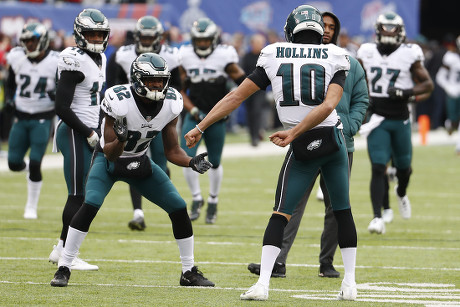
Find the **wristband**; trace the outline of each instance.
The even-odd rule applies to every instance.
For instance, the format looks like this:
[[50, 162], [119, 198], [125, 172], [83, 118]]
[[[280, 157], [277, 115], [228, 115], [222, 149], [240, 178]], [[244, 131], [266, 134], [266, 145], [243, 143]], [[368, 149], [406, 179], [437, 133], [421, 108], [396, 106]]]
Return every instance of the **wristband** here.
[[200, 129], [198, 125], [194, 126], [196, 127], [198, 131], [202, 134], [204, 134], [204, 132]]

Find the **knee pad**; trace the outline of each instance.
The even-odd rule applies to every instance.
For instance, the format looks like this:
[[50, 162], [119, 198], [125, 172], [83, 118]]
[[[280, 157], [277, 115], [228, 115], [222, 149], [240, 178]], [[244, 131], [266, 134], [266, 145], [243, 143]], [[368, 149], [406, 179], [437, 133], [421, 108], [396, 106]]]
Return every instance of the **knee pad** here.
[[372, 164], [372, 173], [376, 175], [384, 176], [386, 170], [386, 166], [382, 164]]
[[34, 182], [38, 182], [42, 180], [41, 166], [41, 162], [37, 161], [31, 160], [29, 164], [29, 169], [30, 177], [29, 175], [30, 180]]
[[284, 229], [288, 222], [287, 218], [285, 216], [278, 214], [272, 214], [264, 234], [263, 242], [263, 246], [268, 245], [276, 246], [281, 249], [284, 233]]
[[88, 232], [89, 230], [90, 224], [91, 224], [99, 209], [97, 207], [84, 203], [83, 204], [74, 216], [70, 224], [71, 227], [83, 232]]
[[172, 224], [173, 232], [175, 239], [182, 239], [190, 237], [193, 235], [193, 230], [191, 222], [187, 212], [187, 208], [184, 208], [177, 211], [175, 211], [169, 214]]
[[13, 171], [18, 172], [24, 170], [26, 167], [26, 163], [24, 161], [21, 163], [16, 163], [8, 161], [8, 165], [10, 170]]
[[398, 180], [402, 179], [406, 179], [406, 180], [411, 176], [412, 172], [412, 168], [410, 166], [409, 168], [400, 170], [401, 169], [397, 169], [396, 174], [396, 178], [397, 176]]
[[337, 221], [338, 227], [338, 243], [340, 248], [357, 247], [357, 235], [355, 225], [351, 211], [351, 209], [347, 209], [343, 210], [333, 211]]

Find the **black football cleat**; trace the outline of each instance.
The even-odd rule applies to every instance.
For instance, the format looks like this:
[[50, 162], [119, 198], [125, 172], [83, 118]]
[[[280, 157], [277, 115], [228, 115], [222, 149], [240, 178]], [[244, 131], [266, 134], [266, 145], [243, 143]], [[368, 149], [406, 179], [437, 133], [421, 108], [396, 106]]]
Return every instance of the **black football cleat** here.
[[195, 265], [192, 269], [186, 272], [181, 274], [180, 281], [180, 285], [183, 286], [196, 286], [209, 287], [213, 287], [216, 285], [215, 284], [204, 277], [202, 272], [198, 270], [198, 269]]
[[70, 277], [71, 274], [70, 269], [64, 266], [60, 266], [56, 272], [52, 281], [50, 282], [51, 286], [56, 287], [65, 287], [68, 285], [68, 281]]
[[204, 201], [202, 200], [198, 201], [193, 201], [191, 206], [190, 219], [192, 221], [196, 220], [199, 218], [201, 210], [202, 205], [203, 207]]
[[[286, 267], [284, 263], [275, 262], [272, 272], [271, 277], [278, 278], [285, 278], [286, 276]], [[260, 264], [252, 263], [251, 262], [248, 266], [248, 270], [252, 273], [258, 275], [260, 275]]]

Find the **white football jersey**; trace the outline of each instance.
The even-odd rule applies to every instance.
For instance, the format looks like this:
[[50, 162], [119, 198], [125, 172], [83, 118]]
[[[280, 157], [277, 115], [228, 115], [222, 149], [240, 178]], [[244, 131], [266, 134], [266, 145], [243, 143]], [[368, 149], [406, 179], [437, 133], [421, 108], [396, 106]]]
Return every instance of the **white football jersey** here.
[[99, 67], [87, 53], [81, 49], [76, 47], [69, 47], [60, 53], [58, 64], [58, 75], [59, 77], [62, 71], [79, 71], [83, 73], [86, 79], [76, 85], [74, 96], [70, 108], [85, 125], [91, 128], [95, 128], [98, 127], [99, 120], [100, 100], [100, 92], [105, 87], [106, 73], [106, 58], [105, 54], [101, 53], [102, 61], [102, 65]]
[[444, 56], [442, 62], [443, 65], [438, 71], [436, 78], [437, 83], [442, 87], [449, 96], [455, 98], [460, 96], [460, 56], [457, 52], [447, 51]]
[[31, 62], [27, 57], [22, 47], [15, 47], [7, 55], [7, 61], [15, 73], [15, 81], [17, 86], [15, 94], [15, 106], [18, 111], [31, 114], [42, 113], [54, 110], [55, 104], [46, 92], [55, 90], [56, 80], [56, 73], [59, 53], [55, 51], [49, 51], [46, 57], [39, 62]]
[[204, 81], [209, 81], [217, 78], [221, 76], [228, 77], [225, 68], [228, 64], [239, 62], [238, 54], [233, 46], [221, 44], [217, 46], [213, 52], [207, 58], [201, 58], [195, 53], [192, 44], [182, 45], [179, 50], [180, 57], [182, 61], [182, 65], [186, 72], [192, 83], [198, 83]]
[[[275, 102], [279, 118], [281, 122], [286, 129], [292, 128], [302, 121], [312, 109], [323, 102], [326, 96], [328, 86], [335, 73], [342, 70], [348, 71], [350, 67], [350, 63], [345, 50], [332, 44], [322, 45], [298, 44], [281, 42], [268, 45], [262, 50], [257, 63], [258, 66], [264, 69], [271, 83]], [[338, 117], [334, 109], [333, 112], [321, 123], [317, 126], [333, 126], [337, 123]]]
[[[122, 103], [128, 104], [127, 116], [128, 139], [121, 157], [131, 157], [143, 155], [147, 150], [152, 139], [156, 137], [166, 125], [176, 118], [181, 112], [183, 108], [183, 103], [182, 96], [178, 91], [171, 87], [169, 88], [160, 111], [154, 118], [146, 118], [142, 115], [137, 106], [132, 94], [130, 84], [116, 85], [106, 90], [104, 99], [101, 105], [101, 109], [110, 116], [117, 118], [116, 110], [120, 109], [115, 105]], [[102, 149], [105, 145], [104, 136], [105, 118], [102, 123], [102, 136], [100, 140]]]
[[[130, 80], [130, 71], [132, 62], [136, 59], [138, 55], [136, 54], [135, 47], [135, 43], [130, 45], [122, 46], [117, 51], [115, 56], [115, 60], [123, 69], [127, 76], [127, 79]], [[168, 66], [169, 72], [181, 65], [181, 60], [179, 54], [179, 49], [176, 47], [171, 47], [163, 44], [158, 54], [165, 60]]]
[[403, 44], [397, 49], [389, 55], [382, 55], [377, 49], [377, 44], [373, 43], [365, 43], [358, 49], [357, 56], [362, 62], [367, 75], [369, 92], [370, 97], [379, 97], [384, 98], [389, 97], [387, 91], [389, 87], [394, 87], [402, 89], [408, 89], [413, 88], [414, 84], [412, 78], [410, 69], [414, 62], [419, 61], [423, 64], [424, 56], [420, 46], [413, 44]]

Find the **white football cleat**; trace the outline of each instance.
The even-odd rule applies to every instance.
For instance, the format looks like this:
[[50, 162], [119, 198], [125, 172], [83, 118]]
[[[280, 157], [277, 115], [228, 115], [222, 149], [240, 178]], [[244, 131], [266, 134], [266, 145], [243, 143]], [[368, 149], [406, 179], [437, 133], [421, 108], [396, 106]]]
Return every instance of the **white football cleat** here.
[[368, 231], [371, 233], [384, 234], [386, 229], [385, 228], [385, 224], [382, 218], [377, 218], [376, 216], [370, 223], [368, 227]]
[[32, 208], [28, 208], [26, 207], [24, 214], [24, 219], [37, 219], [38, 215], [37, 217], [37, 210]]
[[395, 193], [397, 197], [399, 206], [399, 210], [400, 214], [403, 219], [410, 219], [411, 217], [411, 205], [407, 195], [400, 197], [397, 192], [397, 187], [399, 186], [395, 186]]
[[342, 280], [341, 290], [338, 295], [337, 298], [338, 300], [342, 300], [355, 301], [357, 297], [357, 289], [356, 284], [349, 286], [343, 281]]
[[256, 283], [251, 287], [244, 293], [240, 295], [240, 299], [243, 300], [253, 300], [264, 301], [268, 299], [268, 287], [263, 285], [259, 283]]
[[[78, 257], [75, 257], [71, 265], [71, 270], [90, 271], [96, 271], [99, 269], [97, 265], [92, 265], [90, 264]], [[49, 257], [49, 261], [57, 265], [62, 251], [62, 249], [60, 249], [55, 245], [52, 252], [50, 253]]]
[[393, 221], [394, 215], [393, 210], [391, 209], [384, 209], [382, 214], [382, 218], [385, 223], [391, 223]]

